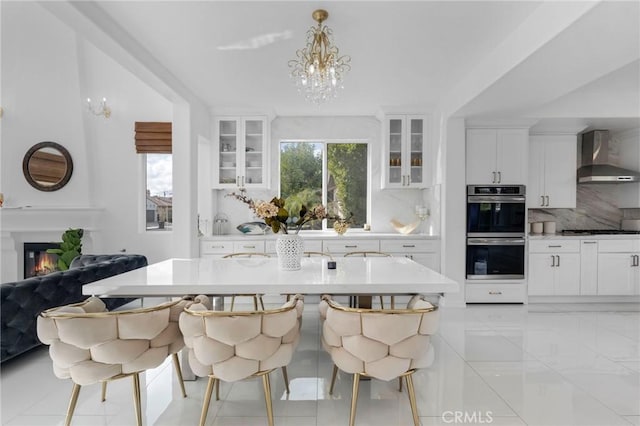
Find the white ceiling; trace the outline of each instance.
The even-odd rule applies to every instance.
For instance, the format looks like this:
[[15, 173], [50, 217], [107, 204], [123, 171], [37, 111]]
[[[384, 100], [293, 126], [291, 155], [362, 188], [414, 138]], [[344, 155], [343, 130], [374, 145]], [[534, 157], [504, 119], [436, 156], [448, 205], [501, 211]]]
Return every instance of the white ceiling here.
[[[106, 31], [128, 33], [182, 84], [209, 107], [268, 111], [278, 115], [372, 115], [382, 109], [414, 108], [435, 109], [461, 81], [472, 79], [479, 64], [493, 53], [536, 13], [543, 2], [511, 1], [324, 1], [252, 1], [102, 1], [91, 19]], [[640, 58], [639, 3], [606, 1], [595, 6], [558, 35], [531, 54], [458, 111], [458, 115], [469, 117], [496, 116], [502, 117], [517, 116], [560, 119], [584, 118], [587, 113], [600, 118], [637, 118], [639, 109], [638, 62]], [[342, 54], [350, 55], [352, 68], [345, 81], [345, 88], [337, 99], [319, 107], [306, 102], [289, 79], [287, 63], [303, 45], [307, 29], [314, 24], [310, 14], [319, 7], [330, 12], [326, 24], [333, 29], [336, 43]], [[576, 108], [602, 93], [610, 94], [611, 116], [603, 117], [602, 108]], [[100, 24], [110, 19], [118, 25], [109, 27]], [[618, 97], [625, 105], [617, 107], [615, 93]], [[636, 114], [628, 113], [636, 105]]]

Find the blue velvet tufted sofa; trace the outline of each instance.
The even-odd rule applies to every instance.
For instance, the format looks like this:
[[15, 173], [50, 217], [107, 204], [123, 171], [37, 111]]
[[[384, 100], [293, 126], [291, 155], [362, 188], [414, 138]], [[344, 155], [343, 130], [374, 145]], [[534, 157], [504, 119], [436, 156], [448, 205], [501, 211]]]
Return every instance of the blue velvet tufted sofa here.
[[[79, 302], [87, 298], [82, 293], [82, 285], [148, 265], [146, 256], [131, 254], [115, 254], [113, 255], [80, 255], [73, 260], [68, 270], [55, 272], [47, 275], [29, 278], [24, 280], [0, 285], [1, 353], [1, 363], [42, 344], [37, 338], [36, 327], [37, 315], [44, 310], [61, 305]], [[104, 301], [108, 309], [113, 309], [136, 299], [128, 298], [105, 298]]]

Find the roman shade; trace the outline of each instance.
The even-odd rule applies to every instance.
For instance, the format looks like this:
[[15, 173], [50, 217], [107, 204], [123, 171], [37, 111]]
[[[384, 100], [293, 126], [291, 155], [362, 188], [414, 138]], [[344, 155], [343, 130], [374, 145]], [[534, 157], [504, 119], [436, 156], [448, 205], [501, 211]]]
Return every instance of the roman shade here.
[[149, 153], [161, 153], [168, 154], [172, 153], [172, 122], [135, 122], [135, 140], [136, 152], [140, 154]]

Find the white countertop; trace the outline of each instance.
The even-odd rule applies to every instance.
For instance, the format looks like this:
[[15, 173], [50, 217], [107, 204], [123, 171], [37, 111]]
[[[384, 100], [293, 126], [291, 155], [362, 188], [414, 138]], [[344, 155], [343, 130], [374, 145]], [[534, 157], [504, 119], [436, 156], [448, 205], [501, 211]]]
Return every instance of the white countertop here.
[[529, 234], [528, 237], [531, 240], [559, 239], [576, 240], [629, 240], [640, 239], [640, 234], [609, 234], [587, 235], [564, 235], [560, 233], [554, 234]]
[[[342, 236], [333, 231], [304, 231], [299, 234], [303, 239], [342, 239], [346, 240], [359, 239], [414, 239], [437, 240], [441, 239], [439, 235], [435, 235], [419, 233], [411, 234], [402, 234], [394, 232], [383, 233], [366, 231], [348, 232]], [[240, 232], [223, 235], [205, 236], [200, 237], [200, 240], [207, 241], [216, 241], [232, 239], [276, 239], [280, 234], [274, 234], [270, 232], [266, 234], [244, 234]]]
[[252, 257], [248, 258], [221, 259], [216, 258], [171, 259], [84, 285], [82, 294], [104, 296], [133, 296], [138, 297], [195, 295], [199, 294], [222, 295], [263, 293], [278, 294], [394, 294], [439, 294], [459, 291], [458, 283], [422, 265], [404, 257], [336, 258], [337, 268], [333, 270], [327, 268], [327, 258], [302, 258], [302, 269], [295, 271], [279, 270], [277, 258]]

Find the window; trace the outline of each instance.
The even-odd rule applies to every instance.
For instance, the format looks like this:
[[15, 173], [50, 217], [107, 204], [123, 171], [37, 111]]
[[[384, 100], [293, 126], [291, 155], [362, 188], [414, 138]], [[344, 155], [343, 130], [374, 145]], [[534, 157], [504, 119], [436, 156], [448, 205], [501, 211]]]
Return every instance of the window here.
[[172, 122], [135, 122], [135, 147], [138, 154], [144, 155], [145, 181], [145, 216], [146, 230], [150, 231], [165, 230], [171, 230], [172, 224]]
[[[347, 217], [352, 213], [351, 224], [352, 228], [360, 228], [367, 222], [368, 176], [368, 144], [360, 142], [300, 141], [281, 141], [280, 146], [280, 197], [285, 198], [290, 215], [300, 210], [301, 205], [311, 206], [321, 203], [326, 205], [330, 214]], [[334, 225], [330, 223], [312, 222], [306, 229], [322, 229]]]
[[157, 154], [147, 153], [145, 158], [146, 172], [146, 230], [150, 231], [167, 230], [171, 230], [172, 224], [172, 154]]

